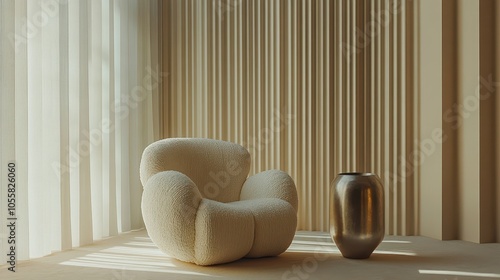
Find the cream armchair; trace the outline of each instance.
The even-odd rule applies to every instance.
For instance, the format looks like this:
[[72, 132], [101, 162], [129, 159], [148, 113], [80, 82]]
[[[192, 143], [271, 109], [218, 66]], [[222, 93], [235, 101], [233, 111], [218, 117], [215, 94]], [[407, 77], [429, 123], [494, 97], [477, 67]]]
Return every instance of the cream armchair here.
[[147, 147], [143, 154], [140, 167], [141, 182], [144, 187], [142, 202], [142, 212], [147, 231], [153, 242], [165, 253], [180, 260], [201, 265], [211, 265], [229, 262], [245, 257], [252, 258], [279, 255], [289, 247], [296, 229], [298, 200], [294, 182], [285, 172], [277, 170], [269, 170], [247, 178], [250, 167], [250, 156], [247, 150], [238, 144], [216, 140], [196, 138], [172, 138], [158, 141]]

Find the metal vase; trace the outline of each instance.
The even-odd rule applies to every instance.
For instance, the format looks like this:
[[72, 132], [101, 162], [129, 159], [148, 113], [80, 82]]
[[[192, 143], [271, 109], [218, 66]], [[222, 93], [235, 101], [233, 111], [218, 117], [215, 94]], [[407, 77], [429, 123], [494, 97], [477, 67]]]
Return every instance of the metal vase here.
[[377, 175], [370, 173], [340, 173], [332, 183], [330, 197], [330, 234], [342, 254], [345, 258], [360, 259], [368, 258], [384, 238], [384, 189], [380, 179]]

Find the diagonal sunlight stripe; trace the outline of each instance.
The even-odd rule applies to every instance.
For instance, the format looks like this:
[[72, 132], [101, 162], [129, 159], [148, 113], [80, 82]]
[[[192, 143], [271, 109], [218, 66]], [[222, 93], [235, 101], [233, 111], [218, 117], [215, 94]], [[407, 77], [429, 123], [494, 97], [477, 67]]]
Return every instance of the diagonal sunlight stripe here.
[[500, 278], [500, 274], [492, 273], [482, 273], [474, 272], [456, 271], [436, 270], [419, 270], [420, 275], [421, 274], [428, 274], [441, 275], [462, 276], [484, 277], [487, 278]]
[[376, 250], [372, 253], [379, 254], [395, 255], [412, 256], [416, 256], [416, 253], [412, 252], [400, 251], [388, 251], [380, 250]]
[[390, 243], [405, 244], [410, 244], [413, 243], [409, 241], [395, 240], [383, 240], [382, 243]]
[[336, 247], [334, 243], [330, 241], [328, 242], [317, 241], [303, 240], [295, 240], [291, 242], [293, 243], [291, 244], [297, 244], [310, 245], [314, 245], [329, 246]]

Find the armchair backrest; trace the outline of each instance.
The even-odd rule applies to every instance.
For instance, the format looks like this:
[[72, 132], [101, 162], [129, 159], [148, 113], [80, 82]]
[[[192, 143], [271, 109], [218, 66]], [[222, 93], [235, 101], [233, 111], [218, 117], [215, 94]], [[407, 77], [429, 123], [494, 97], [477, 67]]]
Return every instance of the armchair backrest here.
[[199, 190], [203, 197], [221, 202], [229, 202], [239, 200], [241, 188], [248, 175], [250, 167], [250, 156], [247, 150], [243, 147], [235, 143], [227, 142], [218, 140], [199, 138], [168, 138], [153, 143], [146, 148], [143, 153], [140, 166], [140, 176], [143, 187], [149, 178], [159, 172], [164, 171], [172, 170], [180, 172], [186, 175], [197, 185]]

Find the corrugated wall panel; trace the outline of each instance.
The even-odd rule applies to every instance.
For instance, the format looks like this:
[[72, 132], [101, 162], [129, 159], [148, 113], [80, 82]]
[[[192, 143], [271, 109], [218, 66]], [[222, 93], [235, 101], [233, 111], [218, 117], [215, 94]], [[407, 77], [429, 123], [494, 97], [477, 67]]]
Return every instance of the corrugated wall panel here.
[[[479, 2], [381, 0], [290, 1], [236, 0], [193, 1], [169, 0], [161, 3], [171, 16], [164, 17], [163, 34], [168, 42], [164, 48], [171, 83], [163, 90], [168, 106], [164, 137], [208, 137], [237, 142], [247, 147], [252, 155], [251, 174], [273, 168], [286, 170], [296, 181], [299, 197], [299, 230], [328, 230], [328, 196], [331, 182], [339, 172], [374, 172], [380, 176], [385, 186], [386, 210], [386, 234], [406, 235], [422, 234], [444, 239], [462, 238], [479, 241], [492, 240], [499, 227], [486, 225], [498, 220], [500, 215], [487, 212], [488, 205], [498, 199], [498, 178], [493, 178], [491, 169], [481, 171], [489, 177], [480, 181], [474, 173], [461, 171], [462, 175], [481, 185], [480, 192], [457, 183], [464, 181], [455, 176], [461, 167], [450, 163], [457, 157], [464, 163], [471, 152], [458, 145], [462, 140], [483, 138], [483, 155], [473, 159], [485, 166], [490, 162], [498, 167], [498, 155], [486, 157], [487, 146], [498, 151], [498, 146], [484, 137], [499, 137], [485, 130], [499, 125], [492, 113], [499, 103], [482, 103], [478, 129], [469, 119], [461, 130], [453, 130], [443, 114], [458, 100], [457, 92], [468, 90], [451, 78], [463, 74], [462, 84], [477, 84], [469, 74], [471, 67], [465, 67], [462, 72], [450, 73], [451, 65], [472, 65], [480, 62], [478, 57], [464, 57], [457, 46], [469, 46], [483, 54], [481, 74], [498, 73], [498, 62], [483, 66], [490, 56], [498, 57], [498, 47], [491, 48], [488, 34], [498, 33], [498, 28], [493, 28], [494, 17], [478, 17], [480, 13], [498, 10], [498, 2], [487, 1], [470, 16], [458, 13], [460, 9], [449, 9], [450, 4], [463, 9], [466, 5], [479, 7]], [[455, 207], [460, 214], [470, 205], [478, 215], [481, 233], [468, 233], [464, 228], [468, 216], [455, 216]], [[427, 154], [426, 146], [433, 138], [435, 129], [450, 133], [453, 140], [443, 143], [434, 143], [432, 153]], [[483, 31], [482, 40], [452, 18], [472, 20]], [[460, 202], [458, 192], [482, 198], [486, 203], [479, 207], [478, 202], [463, 196]], [[475, 132], [467, 137], [459, 133], [469, 130]], [[432, 25], [427, 21], [432, 14]]]
[[[401, 190], [406, 185], [388, 172], [397, 173], [403, 168], [398, 159], [406, 150], [406, 116], [410, 111], [405, 107], [414, 106], [403, 97], [406, 76], [404, 70], [406, 29], [404, 15], [399, 11], [389, 13], [389, 7], [406, 8], [387, 1], [311, 1], [300, 0], [284, 1], [223, 0], [219, 1], [187, 1], [174, 0], [163, 3], [171, 14], [163, 32], [170, 37], [167, 43], [170, 54], [167, 65], [172, 81], [165, 90], [168, 102], [168, 123], [165, 127], [165, 137], [208, 137], [237, 142], [248, 148], [252, 155], [252, 173], [274, 168], [282, 169], [290, 173], [296, 182], [300, 200], [299, 229], [328, 230], [328, 199], [330, 184], [338, 172], [357, 171], [368, 171], [378, 173], [386, 185], [388, 233], [412, 233], [404, 214], [414, 212], [408, 206]], [[390, 13], [390, 19], [380, 19]]]

